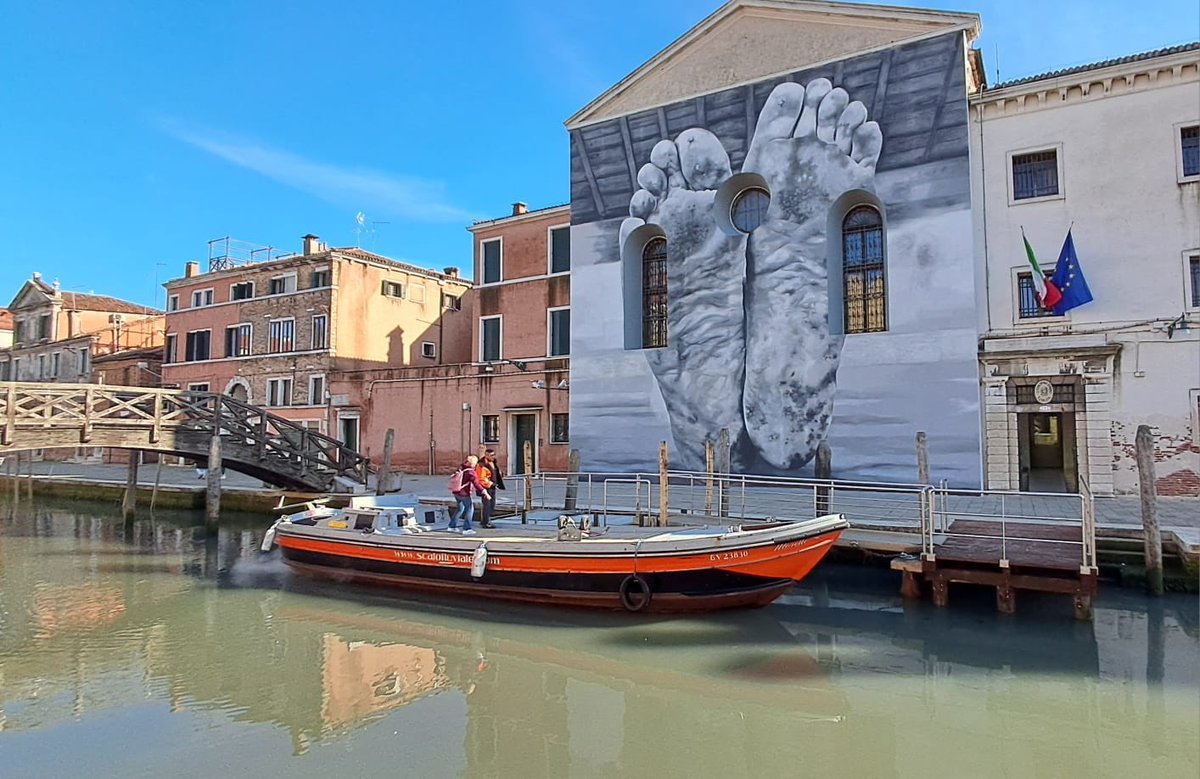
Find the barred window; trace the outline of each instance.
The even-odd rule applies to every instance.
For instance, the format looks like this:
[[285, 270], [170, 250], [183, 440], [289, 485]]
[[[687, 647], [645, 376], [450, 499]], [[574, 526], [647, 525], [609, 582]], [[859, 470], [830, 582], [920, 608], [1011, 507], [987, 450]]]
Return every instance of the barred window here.
[[495, 443], [499, 442], [500, 434], [500, 419], [498, 415], [481, 415], [481, 434], [480, 438], [482, 443]]
[[1057, 153], [1054, 149], [1026, 154], [1012, 155], [1013, 199], [1017, 200], [1055, 195], [1059, 193]]
[[846, 334], [886, 331], [886, 290], [882, 217], [874, 207], [858, 206], [851, 210], [844, 219], [842, 227], [844, 314], [844, 330]]
[[658, 348], [667, 346], [667, 307], [668, 297], [667, 274], [667, 242], [665, 238], [655, 237], [645, 245], [642, 255], [642, 281], [643, 315], [642, 342], [643, 348]]
[[550, 415], [551, 421], [551, 430], [550, 443], [560, 444], [569, 442], [569, 413], [553, 413]]
[[1200, 175], [1200, 126], [1189, 126], [1180, 129], [1183, 174], [1188, 177]]
[[1032, 272], [1024, 272], [1018, 274], [1017, 280], [1018, 284], [1018, 318], [1025, 319], [1056, 316], [1054, 312], [1041, 306], [1037, 296], [1033, 280]]

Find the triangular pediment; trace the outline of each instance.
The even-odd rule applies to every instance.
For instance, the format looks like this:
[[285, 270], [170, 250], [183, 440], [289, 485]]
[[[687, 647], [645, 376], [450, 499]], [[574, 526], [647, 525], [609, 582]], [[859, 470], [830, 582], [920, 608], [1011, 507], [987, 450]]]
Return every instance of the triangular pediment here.
[[732, 0], [565, 122], [569, 129], [801, 69], [957, 29], [978, 31], [979, 19], [976, 14], [930, 11], [908, 8], [799, 0]]
[[16, 313], [20, 310], [42, 306], [51, 300], [51, 297], [34, 282], [26, 281], [8, 306], [9, 312]]

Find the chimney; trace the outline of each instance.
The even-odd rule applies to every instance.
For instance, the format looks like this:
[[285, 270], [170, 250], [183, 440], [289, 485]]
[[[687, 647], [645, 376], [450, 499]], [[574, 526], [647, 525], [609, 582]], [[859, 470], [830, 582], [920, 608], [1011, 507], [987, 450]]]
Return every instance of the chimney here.
[[185, 264], [185, 278], [193, 278], [200, 275], [199, 263], [195, 261], [190, 261]]
[[448, 277], [456, 279], [459, 278], [459, 267], [444, 267], [444, 274]]
[[528, 209], [527, 204], [519, 201], [512, 204], [512, 216], [522, 215], [527, 213]]
[[317, 235], [307, 234], [302, 237], [303, 245], [303, 255], [307, 256], [318, 253], [323, 250]]

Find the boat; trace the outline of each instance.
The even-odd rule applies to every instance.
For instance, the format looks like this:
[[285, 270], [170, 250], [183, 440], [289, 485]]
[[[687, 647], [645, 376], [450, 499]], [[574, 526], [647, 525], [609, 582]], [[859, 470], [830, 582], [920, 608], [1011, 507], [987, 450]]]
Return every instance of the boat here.
[[346, 582], [531, 603], [641, 612], [691, 612], [767, 605], [815, 568], [849, 524], [841, 513], [802, 519], [740, 519], [735, 522], [714, 517], [688, 517], [682, 525], [643, 527], [632, 516], [624, 519], [585, 513], [545, 513], [518, 521], [501, 521], [470, 536], [449, 529], [447, 507], [423, 503], [415, 496], [354, 497], [345, 509], [311, 502], [292, 506], [267, 532], [262, 545], [264, 552], [278, 544], [284, 562], [298, 574]]

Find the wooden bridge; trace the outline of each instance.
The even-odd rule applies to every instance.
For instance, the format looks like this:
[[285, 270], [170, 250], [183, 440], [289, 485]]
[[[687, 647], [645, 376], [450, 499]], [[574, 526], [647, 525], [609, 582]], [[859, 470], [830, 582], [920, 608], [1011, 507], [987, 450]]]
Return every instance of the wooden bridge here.
[[366, 483], [369, 466], [368, 459], [334, 439], [258, 408], [218, 393], [104, 385], [0, 382], [0, 455], [25, 450], [52, 448], [103, 447], [153, 451], [185, 456], [207, 464], [213, 435], [221, 436], [222, 462], [231, 468], [277, 486], [317, 492], [350, 491]]

